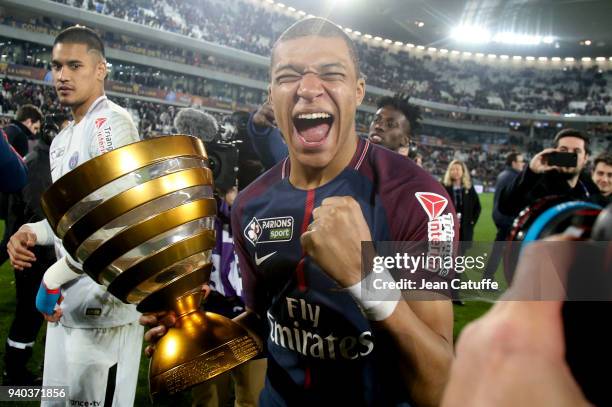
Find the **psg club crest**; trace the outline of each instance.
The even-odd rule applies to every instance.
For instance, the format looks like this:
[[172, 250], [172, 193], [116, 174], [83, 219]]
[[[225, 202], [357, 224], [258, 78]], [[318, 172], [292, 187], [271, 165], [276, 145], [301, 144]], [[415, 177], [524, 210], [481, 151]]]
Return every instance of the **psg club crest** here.
[[79, 156], [78, 151], [74, 153], [73, 154], [69, 160], [69, 167], [71, 170], [75, 168], [77, 165], [79, 160]]

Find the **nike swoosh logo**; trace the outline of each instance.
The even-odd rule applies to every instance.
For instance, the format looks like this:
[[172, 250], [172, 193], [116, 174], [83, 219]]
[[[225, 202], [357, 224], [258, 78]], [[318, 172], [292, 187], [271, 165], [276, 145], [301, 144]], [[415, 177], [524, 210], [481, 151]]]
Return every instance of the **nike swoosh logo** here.
[[276, 251], [271, 253], [270, 253], [260, 258], [259, 259], [257, 253], [255, 253], [255, 262], [257, 266], [260, 266], [263, 262], [277, 253]]

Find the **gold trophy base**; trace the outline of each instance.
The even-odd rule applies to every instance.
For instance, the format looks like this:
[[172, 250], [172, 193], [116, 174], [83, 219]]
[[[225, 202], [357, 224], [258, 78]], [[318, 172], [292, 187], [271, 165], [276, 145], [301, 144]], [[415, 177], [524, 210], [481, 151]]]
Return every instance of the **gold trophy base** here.
[[170, 396], [210, 379], [235, 367], [255, 357], [260, 352], [255, 341], [249, 335], [245, 329], [231, 320], [218, 314], [196, 310], [179, 316], [174, 327], [167, 332], [156, 345], [156, 349], [150, 363], [149, 372], [149, 383], [150, 393], [153, 398], [166, 395]]

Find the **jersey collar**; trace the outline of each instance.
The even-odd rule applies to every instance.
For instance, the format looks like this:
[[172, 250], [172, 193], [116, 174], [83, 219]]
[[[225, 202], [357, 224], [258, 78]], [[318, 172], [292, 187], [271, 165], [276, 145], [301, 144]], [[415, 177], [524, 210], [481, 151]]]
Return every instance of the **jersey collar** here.
[[[358, 145], [354, 154], [348, 166], [347, 167], [352, 169], [359, 170], [370, 148], [370, 141], [359, 137]], [[289, 177], [291, 167], [288, 155], [282, 163], [281, 180]]]
[[[84, 121], [89, 114], [103, 101], [108, 100], [107, 96], [103, 94], [103, 95], [98, 98], [93, 102], [84, 116], [82, 121]], [[67, 127], [67, 128], [75, 126], [75, 122], [73, 119], [68, 126]]]

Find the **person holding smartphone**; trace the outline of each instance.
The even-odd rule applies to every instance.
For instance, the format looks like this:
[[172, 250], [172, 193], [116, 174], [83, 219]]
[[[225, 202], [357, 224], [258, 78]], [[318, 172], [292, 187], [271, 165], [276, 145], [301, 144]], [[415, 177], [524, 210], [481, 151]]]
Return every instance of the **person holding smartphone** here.
[[535, 155], [511, 185], [502, 192], [499, 201], [499, 208], [500, 212], [509, 216], [517, 216], [522, 209], [542, 198], [549, 196], [564, 196], [571, 200], [590, 201], [598, 194], [598, 189], [589, 176], [583, 171], [588, 161], [590, 140], [587, 134], [575, 129], [564, 129], [555, 136], [552, 148], [547, 148]]

